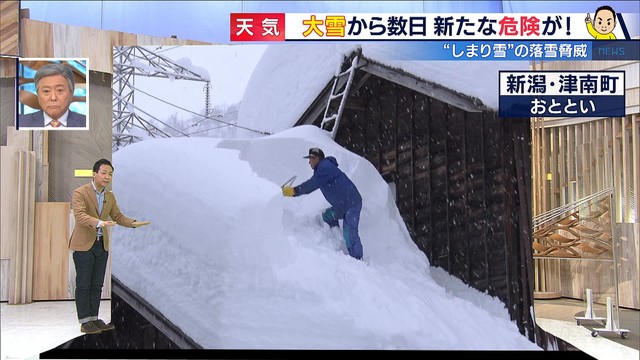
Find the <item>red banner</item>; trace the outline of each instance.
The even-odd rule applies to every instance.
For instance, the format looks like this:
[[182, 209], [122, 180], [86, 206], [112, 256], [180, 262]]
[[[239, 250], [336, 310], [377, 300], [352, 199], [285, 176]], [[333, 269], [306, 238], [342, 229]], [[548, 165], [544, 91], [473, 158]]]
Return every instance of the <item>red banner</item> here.
[[230, 13], [230, 41], [285, 41], [285, 13]]

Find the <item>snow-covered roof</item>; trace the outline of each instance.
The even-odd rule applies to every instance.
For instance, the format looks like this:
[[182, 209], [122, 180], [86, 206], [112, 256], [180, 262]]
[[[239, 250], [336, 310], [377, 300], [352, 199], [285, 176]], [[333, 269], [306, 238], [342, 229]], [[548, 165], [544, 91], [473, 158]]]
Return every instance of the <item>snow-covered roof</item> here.
[[315, 44], [292, 44], [269, 46], [254, 70], [244, 94], [238, 117], [238, 124], [244, 127], [271, 133], [275, 133], [294, 126], [300, 117], [333, 77], [346, 56], [361, 48], [363, 56], [389, 67], [402, 70], [408, 74], [480, 100], [483, 104], [492, 109], [498, 109], [498, 71], [503, 70], [526, 70], [530, 67], [528, 61], [392, 61], [389, 53], [393, 48], [383, 43], [359, 44]]

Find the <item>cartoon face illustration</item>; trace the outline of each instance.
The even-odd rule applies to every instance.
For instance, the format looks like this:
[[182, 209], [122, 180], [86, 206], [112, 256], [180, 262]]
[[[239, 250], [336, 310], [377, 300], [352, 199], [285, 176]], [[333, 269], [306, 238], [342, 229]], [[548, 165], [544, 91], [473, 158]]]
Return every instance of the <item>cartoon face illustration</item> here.
[[594, 20], [593, 24], [595, 30], [601, 34], [605, 35], [611, 33], [615, 26], [616, 21], [615, 20], [615, 16], [614, 11], [604, 8], [596, 12], [594, 16]]
[[587, 30], [591, 36], [597, 39], [603, 39], [614, 40], [617, 38], [613, 33], [616, 23], [616, 13], [610, 6], [606, 5], [597, 8], [594, 17], [593, 22], [588, 12], [585, 21]]

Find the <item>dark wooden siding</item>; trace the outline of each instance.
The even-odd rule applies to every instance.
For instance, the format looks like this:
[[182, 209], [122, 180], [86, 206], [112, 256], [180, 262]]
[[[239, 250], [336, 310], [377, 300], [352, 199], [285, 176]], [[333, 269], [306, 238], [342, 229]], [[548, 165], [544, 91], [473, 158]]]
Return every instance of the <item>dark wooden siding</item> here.
[[529, 200], [530, 154], [529, 119], [500, 119], [495, 112], [467, 112], [397, 84], [372, 76], [365, 84], [350, 96], [337, 133], [336, 142], [353, 152], [367, 158], [379, 171], [387, 182], [394, 182], [396, 186], [396, 203], [413, 240], [428, 257], [431, 265], [441, 267], [474, 288], [499, 298], [507, 305], [510, 315], [517, 323], [521, 331], [533, 341], [535, 325], [531, 317], [532, 301], [532, 271]]

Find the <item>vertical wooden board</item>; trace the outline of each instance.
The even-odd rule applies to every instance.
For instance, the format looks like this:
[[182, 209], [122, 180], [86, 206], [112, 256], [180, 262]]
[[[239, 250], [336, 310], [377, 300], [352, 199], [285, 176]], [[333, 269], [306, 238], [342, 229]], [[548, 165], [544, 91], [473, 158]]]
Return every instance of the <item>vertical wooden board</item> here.
[[[634, 206], [635, 220], [636, 226], [640, 221], [640, 114], [635, 114], [631, 116], [632, 148], [631, 156], [633, 163], [633, 178], [634, 200]], [[640, 254], [640, 248], [636, 247], [637, 254]], [[635, 241], [638, 241], [637, 236]]]
[[27, 186], [25, 183], [25, 177], [27, 172], [25, 168], [24, 154], [24, 150], [17, 150], [15, 154], [15, 166], [13, 170], [16, 175], [15, 184], [13, 188], [15, 193], [16, 205], [13, 211], [15, 211], [15, 221], [8, 226], [16, 230], [13, 237], [14, 245], [12, 249], [9, 276], [10, 276], [9, 285], [9, 304], [18, 304], [25, 303], [27, 299], [25, 279], [24, 275], [26, 263], [25, 252], [25, 246], [24, 221], [25, 209], [28, 205], [25, 200], [25, 191]]
[[[389, 86], [386, 96], [381, 96], [380, 103], [381, 119], [381, 135], [380, 139], [383, 156], [381, 164], [382, 168], [387, 168], [388, 170], [383, 173], [383, 175], [389, 172], [393, 172], [397, 166], [396, 130], [396, 113], [395, 102], [396, 96], [395, 94], [396, 86]], [[387, 87], [388, 86], [387, 82], [383, 81]]]
[[[11, 59], [14, 66], [12, 77], [3, 77], [0, 74], [0, 145], [5, 146], [7, 145], [8, 128], [15, 126], [16, 114], [16, 88], [15, 65], [15, 59]], [[7, 62], [7, 58], [0, 58], [0, 73], [2, 68]]]
[[619, 271], [618, 275], [620, 295], [620, 306], [635, 309], [640, 309], [640, 251], [638, 251], [640, 244], [640, 223], [624, 223], [620, 224], [616, 224], [616, 234], [618, 254]]
[[[11, 78], [15, 79], [17, 72], [17, 62], [15, 58], [5, 57], [0, 57], [0, 78]], [[13, 90], [15, 93], [15, 84]], [[15, 101], [15, 95], [14, 98]]]
[[[109, 256], [105, 273], [101, 297], [103, 299], [111, 299], [111, 285], [112, 263], [112, 255], [111, 257], [112, 251], [111, 252], [113, 240], [109, 242]], [[108, 230], [110, 235], [110, 239], [113, 239], [112, 234], [113, 233], [110, 228]]]
[[138, 46], [137, 38], [136, 34], [121, 32], [111, 31], [109, 33], [111, 44], [111, 46]]
[[623, 209], [624, 213], [622, 217], [624, 223], [631, 223], [636, 221], [638, 215], [633, 213], [634, 191], [638, 191], [633, 186], [634, 180], [632, 176], [634, 165], [637, 166], [638, 159], [633, 157], [634, 150], [633, 147], [632, 114], [621, 118], [621, 131], [622, 163], [622, 174], [624, 186], [622, 190], [624, 200]]
[[24, 152], [25, 156], [25, 161], [26, 179], [27, 186], [25, 190], [25, 200], [26, 204], [25, 209], [25, 215], [23, 220], [23, 224], [25, 236], [26, 250], [26, 268], [25, 272], [26, 284], [27, 293], [26, 302], [31, 302], [32, 300], [34, 256], [34, 233], [35, 211], [35, 190], [36, 162], [35, 153], [32, 151]]
[[[364, 156], [371, 162], [376, 169], [380, 172], [381, 156], [381, 146], [379, 141], [380, 135], [380, 105], [378, 100], [374, 97], [368, 95], [365, 108], [365, 119], [368, 119], [369, 126], [365, 128], [365, 140], [366, 144]], [[367, 84], [367, 90], [370, 90], [370, 89]]]
[[0, 272], [3, 276], [0, 276], [0, 301], [8, 301], [9, 287], [9, 283], [10, 263], [11, 260], [7, 259], [0, 259]]
[[466, 153], [465, 142], [465, 113], [459, 109], [450, 106], [447, 124], [447, 180], [448, 232], [449, 255], [451, 266], [449, 272], [467, 283], [469, 282], [467, 218], [466, 185], [466, 168], [465, 157]]
[[50, 58], [54, 56], [53, 47], [53, 37], [52, 24], [29, 19], [22, 19], [21, 39], [22, 45], [21, 57], [48, 57]]
[[505, 245], [506, 238], [505, 231], [506, 222], [505, 201], [506, 184], [505, 183], [503, 155], [504, 139], [503, 129], [500, 119], [491, 113], [483, 113], [483, 136], [485, 159], [485, 186], [487, 213], [487, 246], [488, 274], [490, 291], [504, 301], [506, 296], [507, 284], [506, 265], [505, 260], [507, 256]]
[[36, 188], [35, 199], [36, 202], [46, 202], [48, 199], [48, 164], [47, 151], [48, 143], [47, 141], [48, 131], [35, 131], [33, 134], [33, 148], [36, 158], [36, 167], [35, 190]]
[[66, 299], [75, 299], [75, 292], [76, 276], [75, 265], [73, 261], [73, 251], [68, 251], [68, 259], [67, 286]]
[[560, 203], [565, 204], [569, 203], [567, 197], [568, 193], [567, 189], [571, 186], [570, 179], [570, 174], [568, 170], [567, 161], [567, 156], [568, 152], [567, 145], [566, 127], [562, 127], [558, 129], [559, 134], [558, 143], [558, 151], [559, 155], [558, 159], [559, 163], [559, 180], [561, 187], [561, 192]]
[[111, 55], [109, 63], [109, 68], [108, 73], [113, 74], [113, 52], [115, 46], [137, 46], [137, 35], [130, 33], [119, 32], [113, 31], [108, 32], [109, 40], [109, 50]]
[[159, 45], [163, 45], [165, 41], [165, 38], [147, 35], [141, 34], [137, 34], [137, 43], [136, 45], [140, 46]]
[[432, 232], [431, 237], [433, 253], [431, 260], [432, 265], [442, 267], [448, 271], [449, 267], [448, 254], [449, 256], [448, 242], [447, 185], [446, 141], [447, 141], [446, 131], [447, 115], [446, 105], [439, 100], [431, 99], [431, 111], [429, 114], [429, 133], [431, 133], [429, 147], [431, 188], [430, 186], [431, 200], [431, 226]]
[[[626, 108], [625, 110], [628, 115], [628, 113], [637, 112], [638, 110], [640, 100], [637, 99], [640, 98], [640, 88], [635, 87], [637, 88], [627, 89], [625, 91], [625, 104]], [[638, 66], [637, 63], [636, 66]]]
[[15, 250], [17, 234], [15, 225], [18, 220], [18, 198], [17, 194], [18, 184], [18, 177], [17, 160], [19, 151], [16, 147], [1, 146], [1, 160], [0, 164], [1, 168], [1, 182], [0, 193], [2, 200], [0, 204], [0, 259], [12, 259]]
[[[105, 271], [101, 296], [102, 299], [110, 299], [111, 295], [111, 276], [112, 270], [111, 272], [112, 265], [111, 257], [112, 251], [111, 253], [112, 245], [113, 241], [110, 241], [108, 250], [109, 254]], [[112, 235], [113, 233], [112, 228], [106, 228], [109, 233], [110, 239], [113, 239]]]
[[7, 129], [7, 145], [23, 150], [30, 150], [32, 145], [32, 130], [16, 130], [14, 126], [8, 126]]
[[[612, 118], [612, 141], [611, 150], [613, 153], [613, 169], [621, 169], [622, 163], [622, 156], [621, 158], [622, 150], [620, 140], [617, 136], [618, 132], [621, 132], [620, 118]], [[622, 199], [621, 200], [622, 179], [620, 171], [615, 171], [613, 176], [614, 180], [613, 185], [615, 191], [614, 196], [614, 201], [616, 204], [620, 204]], [[617, 207], [615, 213], [615, 222], [622, 223], [622, 213], [618, 211], [619, 207]]]
[[[67, 280], [68, 278], [67, 299], [75, 299], [75, 291], [76, 277], [75, 264], [73, 260], [73, 251], [68, 250], [68, 273]], [[69, 227], [68, 228], [68, 233], [70, 237], [75, 226], [75, 219], [71, 210], [68, 216]]]
[[19, 204], [20, 200], [19, 193], [19, 186], [20, 172], [18, 167], [19, 163], [20, 150], [14, 147], [8, 146], [2, 146], [0, 152], [2, 176], [1, 196], [2, 196], [0, 216], [0, 233], [2, 241], [0, 241], [2, 259], [8, 260], [8, 268], [4, 275], [7, 279], [8, 286], [6, 290], [7, 294], [7, 300], [12, 304], [16, 303], [16, 285], [20, 286], [16, 282], [16, 269], [20, 267], [16, 258], [16, 253], [20, 244], [18, 240], [19, 233], [19, 229], [17, 225], [19, 220]]
[[412, 129], [413, 91], [399, 86], [397, 93], [397, 100], [396, 104], [397, 112], [397, 128], [398, 144], [403, 144], [408, 141], [412, 141]]
[[416, 94], [412, 106], [412, 113], [411, 117], [412, 123], [412, 138], [414, 159], [413, 162], [414, 186], [415, 226], [416, 236], [415, 241], [420, 249], [426, 254], [428, 258], [432, 258], [433, 253], [432, 244], [430, 237], [432, 233], [431, 204], [430, 179], [429, 128], [429, 115], [430, 109], [429, 100], [424, 94]]
[[469, 259], [470, 275], [469, 282], [474, 288], [482, 290], [487, 288], [487, 266], [488, 268], [486, 253], [486, 207], [485, 200], [484, 167], [483, 137], [476, 134], [482, 134], [482, 118], [481, 114], [473, 113], [468, 113], [465, 125], [465, 131], [467, 135], [465, 139], [465, 145], [467, 149], [466, 158], [467, 168], [466, 181], [468, 185], [467, 196], [468, 208], [467, 217], [468, 215], [467, 228], [470, 255], [473, 254]]
[[[85, 28], [63, 24], [59, 24], [52, 24], [53, 40], [53, 55], [57, 58], [67, 58], [82, 57], [82, 45], [81, 38], [83, 29], [88, 29]], [[91, 62], [89, 66], [92, 66]]]
[[89, 64], [90, 70], [108, 73], [113, 73], [113, 49], [111, 45], [110, 35], [107, 31], [91, 28], [82, 28], [81, 35], [82, 53], [77, 54], [85, 58], [89, 58]]
[[0, 1], [0, 54], [6, 55], [19, 56], [19, 23], [20, 3], [17, 1]]
[[33, 300], [60, 300], [67, 299], [68, 277], [68, 252], [70, 202], [37, 202], [36, 207], [34, 266], [33, 289]]

